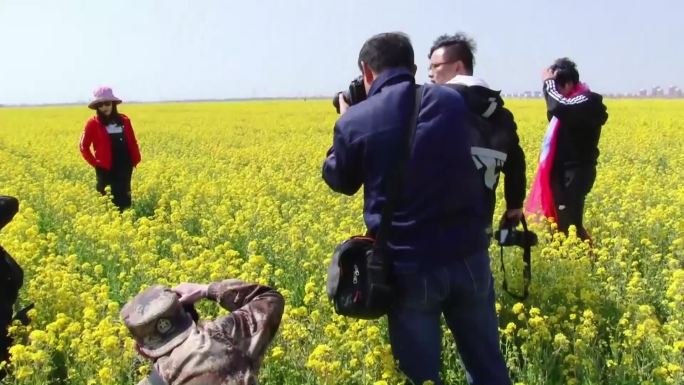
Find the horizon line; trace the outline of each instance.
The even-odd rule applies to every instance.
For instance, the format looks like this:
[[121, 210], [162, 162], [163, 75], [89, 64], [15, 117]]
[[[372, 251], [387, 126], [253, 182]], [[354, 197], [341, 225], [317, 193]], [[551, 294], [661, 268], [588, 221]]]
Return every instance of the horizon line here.
[[[310, 97], [265, 97], [243, 98], [205, 99], [175, 99], [152, 101], [127, 101], [121, 103], [123, 104], [157, 104], [190, 103], [234, 102], [257, 101], [299, 100], [332, 100], [332, 98], [323, 96], [312, 96]], [[28, 103], [6, 104], [0, 103], [0, 108], [19, 108], [42, 107], [77, 106], [87, 106], [89, 102], [85, 101], [79, 101], [77, 102], [58, 102], [36, 103]], [[632, 94], [624, 94], [606, 93], [602, 95], [607, 99], [684, 99], [684, 96], [652, 95], [647, 95], [643, 96]], [[501, 95], [507, 99], [543, 99], [543, 97], [532, 95], [526, 95], [524, 93], [514, 93]]]

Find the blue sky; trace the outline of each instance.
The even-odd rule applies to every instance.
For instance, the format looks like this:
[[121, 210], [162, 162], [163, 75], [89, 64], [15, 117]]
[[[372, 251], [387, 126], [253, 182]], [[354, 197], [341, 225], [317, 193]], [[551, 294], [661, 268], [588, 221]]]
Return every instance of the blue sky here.
[[552, 1], [548, 0], [432, 1], [384, 0], [380, 1], [276, 0], [233, 1], [201, 0], [114, 0], [110, 1], [76, 0], [0, 0], [0, 104], [85, 102], [96, 85], [108, 84], [125, 100], [148, 101], [186, 99], [326, 96], [346, 86], [357, 73], [356, 60], [363, 41], [375, 33], [400, 30], [410, 35], [416, 52], [418, 82], [427, 81], [427, 53], [432, 42], [439, 34], [465, 31], [478, 41], [475, 73], [506, 93], [538, 89], [541, 70], [559, 56], [569, 56], [577, 62], [583, 80], [598, 92], [629, 92], [655, 85], [684, 87], [684, 52], [682, 48], [684, 1], [675, 0], [627, 1], [605, 0]]

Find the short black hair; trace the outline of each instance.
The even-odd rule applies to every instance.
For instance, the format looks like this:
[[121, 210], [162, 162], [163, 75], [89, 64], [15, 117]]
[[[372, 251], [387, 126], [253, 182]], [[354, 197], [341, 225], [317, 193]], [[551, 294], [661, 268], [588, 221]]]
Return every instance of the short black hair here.
[[559, 86], [563, 86], [569, 82], [573, 82], [575, 84], [579, 84], [579, 74], [575, 63], [567, 57], [556, 59], [550, 69], [556, 73], [555, 81]]
[[401, 67], [411, 70], [415, 69], [414, 52], [409, 36], [401, 32], [390, 32], [388, 33], [381, 33], [373, 36], [364, 43], [359, 53], [358, 62], [359, 68], [361, 68], [361, 62], [366, 63], [377, 75], [386, 69]]
[[476, 45], [475, 41], [464, 33], [460, 32], [451, 35], [446, 34], [439, 36], [434, 42], [429, 53], [428, 58], [429, 60], [436, 49], [445, 48], [445, 59], [449, 61], [462, 61], [467, 71], [472, 75], [475, 61], [474, 54], [476, 51]]

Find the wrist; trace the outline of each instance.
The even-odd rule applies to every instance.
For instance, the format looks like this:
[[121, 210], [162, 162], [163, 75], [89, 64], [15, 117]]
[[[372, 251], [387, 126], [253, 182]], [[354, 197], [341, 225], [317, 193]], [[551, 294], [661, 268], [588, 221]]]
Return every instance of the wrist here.
[[218, 301], [219, 289], [217, 283], [212, 283], [204, 286], [206, 290], [205, 293], [205, 298], [215, 301]]

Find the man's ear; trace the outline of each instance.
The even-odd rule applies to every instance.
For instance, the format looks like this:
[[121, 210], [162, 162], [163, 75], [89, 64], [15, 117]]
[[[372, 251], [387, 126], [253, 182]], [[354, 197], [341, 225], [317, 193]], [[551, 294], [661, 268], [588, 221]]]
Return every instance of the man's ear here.
[[468, 72], [466, 68], [463, 62], [464, 61], [459, 60], [453, 63], [455, 68], [456, 74], [461, 75], [471, 75], [473, 74]]
[[415, 77], [417, 70], [417, 66], [415, 63], [413, 66], [412, 73], [414, 77]]
[[362, 61], [361, 66], [362, 74], [367, 94], [370, 88], [370, 87], [376, 76], [376, 75], [369, 65]]

